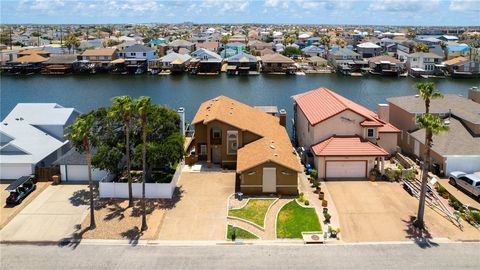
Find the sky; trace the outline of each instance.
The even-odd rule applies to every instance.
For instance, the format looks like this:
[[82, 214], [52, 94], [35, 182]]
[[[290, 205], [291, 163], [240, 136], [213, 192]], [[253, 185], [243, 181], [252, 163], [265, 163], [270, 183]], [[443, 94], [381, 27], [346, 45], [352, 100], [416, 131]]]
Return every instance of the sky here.
[[196, 23], [263, 23], [286, 24], [352, 24], [375, 25], [476, 26], [480, 26], [480, 0], [343, 0], [170, 0], [166, 1], [158, 0], [0, 0], [0, 23], [5, 24], [24, 24], [28, 23], [49, 24], [97, 24], [120, 23], [178, 23], [188, 21]]

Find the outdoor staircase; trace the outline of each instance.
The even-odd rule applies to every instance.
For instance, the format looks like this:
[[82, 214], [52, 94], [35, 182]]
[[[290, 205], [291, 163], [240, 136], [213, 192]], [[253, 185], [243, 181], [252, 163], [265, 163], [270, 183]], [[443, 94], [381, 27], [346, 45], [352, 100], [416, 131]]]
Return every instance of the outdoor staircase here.
[[[434, 189], [434, 188], [429, 181], [427, 184], [426, 203], [430, 208], [438, 210], [444, 214], [445, 216], [449, 218], [451, 222], [457, 226], [462, 229], [464, 227], [461, 223], [461, 219], [457, 216], [452, 213], [450, 209], [442, 200], [438, 194]], [[418, 199], [419, 199], [421, 191], [421, 177], [422, 179], [421, 173], [413, 180], [401, 177], [401, 181], [404, 185], [405, 190]]]

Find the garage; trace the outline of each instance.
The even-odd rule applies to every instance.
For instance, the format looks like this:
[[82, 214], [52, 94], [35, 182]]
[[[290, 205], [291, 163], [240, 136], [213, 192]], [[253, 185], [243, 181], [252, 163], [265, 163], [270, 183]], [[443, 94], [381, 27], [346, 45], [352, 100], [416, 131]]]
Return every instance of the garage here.
[[12, 180], [20, 178], [18, 177], [29, 175], [33, 173], [32, 165], [30, 164], [1, 164], [0, 167], [0, 179], [3, 180]]
[[[67, 182], [77, 182], [88, 181], [88, 166], [86, 165], [62, 165], [60, 166], [61, 176], [61, 180]], [[99, 181], [103, 179], [108, 173], [105, 171], [100, 170], [92, 168], [92, 180], [95, 181]]]
[[354, 178], [365, 179], [367, 176], [367, 162], [365, 159], [360, 161], [326, 161], [326, 178]]

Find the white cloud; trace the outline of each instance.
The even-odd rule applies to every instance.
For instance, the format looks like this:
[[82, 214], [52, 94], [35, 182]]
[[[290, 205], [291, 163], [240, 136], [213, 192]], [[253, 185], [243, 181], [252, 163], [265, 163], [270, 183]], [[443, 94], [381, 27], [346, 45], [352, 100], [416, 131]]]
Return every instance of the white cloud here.
[[283, 8], [285, 9], [289, 7], [289, 1], [285, 0], [265, 0], [264, 6], [274, 8]]
[[203, 6], [211, 8], [216, 8], [222, 13], [228, 12], [231, 11], [245, 11], [249, 5], [249, 1], [226, 0], [204, 0], [203, 5]]
[[395, 12], [414, 12], [412, 11], [418, 12], [424, 10], [433, 10], [439, 6], [441, 0], [431, 0], [427, 1], [415, 0], [375, 0], [370, 3], [368, 9], [371, 11]]
[[476, 0], [452, 0], [449, 6], [449, 9], [453, 11], [468, 12], [479, 12], [480, 10], [480, 1]]

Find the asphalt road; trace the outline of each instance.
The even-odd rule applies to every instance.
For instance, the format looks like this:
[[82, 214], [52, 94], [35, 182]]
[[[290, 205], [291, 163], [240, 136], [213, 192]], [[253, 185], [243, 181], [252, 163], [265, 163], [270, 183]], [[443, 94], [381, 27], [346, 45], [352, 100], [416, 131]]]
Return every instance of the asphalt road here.
[[424, 248], [414, 244], [399, 244], [323, 245], [263, 245], [237, 246], [227, 245], [185, 246], [155, 246], [101, 245], [80, 244], [76, 247], [43, 246], [21, 245], [0, 245], [0, 269], [180, 269], [336, 269], [480, 269], [480, 243], [446, 243]]

